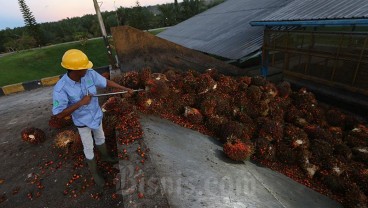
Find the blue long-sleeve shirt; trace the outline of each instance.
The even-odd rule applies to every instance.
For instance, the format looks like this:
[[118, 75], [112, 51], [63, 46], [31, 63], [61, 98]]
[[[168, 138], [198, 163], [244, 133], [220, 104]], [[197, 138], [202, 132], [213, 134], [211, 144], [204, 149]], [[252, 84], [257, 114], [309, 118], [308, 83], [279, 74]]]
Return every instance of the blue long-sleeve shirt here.
[[[57, 83], [54, 88], [53, 95], [53, 107], [52, 111], [55, 116], [60, 113], [65, 109], [81, 100], [87, 93], [92, 94], [97, 94], [97, 88], [105, 88], [107, 84], [107, 80], [102, 76], [90, 68], [86, 73], [84, 77], [82, 77], [80, 82], [76, 82], [69, 78], [66, 73]], [[84, 105], [79, 108], [72, 113], [72, 117], [73, 121], [76, 126], [86, 126], [92, 129], [97, 129], [102, 121], [103, 114], [98, 102], [98, 97], [92, 97], [91, 101], [88, 105]]]

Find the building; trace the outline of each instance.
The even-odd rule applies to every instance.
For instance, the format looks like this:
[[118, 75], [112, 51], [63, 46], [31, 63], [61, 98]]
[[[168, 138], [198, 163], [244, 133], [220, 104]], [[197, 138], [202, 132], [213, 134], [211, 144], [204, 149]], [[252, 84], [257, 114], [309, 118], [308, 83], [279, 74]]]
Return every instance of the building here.
[[251, 22], [251, 26], [256, 26], [264, 28], [263, 54], [262, 64], [263, 75], [267, 74], [268, 69], [273, 68], [282, 69], [284, 77], [299, 83], [307, 81], [318, 84], [323, 88], [332, 88], [346, 90], [349, 92], [355, 92], [364, 95], [368, 95], [368, 0], [295, 0], [267, 16]]

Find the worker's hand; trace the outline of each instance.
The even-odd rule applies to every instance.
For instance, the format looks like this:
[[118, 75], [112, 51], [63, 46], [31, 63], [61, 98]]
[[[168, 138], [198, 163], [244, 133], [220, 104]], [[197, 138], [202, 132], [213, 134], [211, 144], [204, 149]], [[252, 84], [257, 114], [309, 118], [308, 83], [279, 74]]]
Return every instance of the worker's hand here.
[[79, 101], [81, 105], [87, 105], [91, 102], [92, 96], [93, 95], [87, 95], [83, 97], [82, 100]]

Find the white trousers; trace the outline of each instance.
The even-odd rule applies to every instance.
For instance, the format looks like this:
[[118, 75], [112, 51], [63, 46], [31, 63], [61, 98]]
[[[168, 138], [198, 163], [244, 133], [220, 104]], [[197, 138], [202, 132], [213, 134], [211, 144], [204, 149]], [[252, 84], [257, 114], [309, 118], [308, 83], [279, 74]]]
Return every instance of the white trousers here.
[[[94, 150], [93, 152], [94, 147], [93, 140], [94, 140], [96, 145], [101, 145], [105, 143], [105, 137], [103, 129], [102, 124], [101, 124], [98, 129], [92, 129], [88, 127], [78, 128], [78, 129], [83, 145], [85, 157], [90, 160], [94, 158]], [[93, 138], [92, 135], [92, 131], [93, 133]]]

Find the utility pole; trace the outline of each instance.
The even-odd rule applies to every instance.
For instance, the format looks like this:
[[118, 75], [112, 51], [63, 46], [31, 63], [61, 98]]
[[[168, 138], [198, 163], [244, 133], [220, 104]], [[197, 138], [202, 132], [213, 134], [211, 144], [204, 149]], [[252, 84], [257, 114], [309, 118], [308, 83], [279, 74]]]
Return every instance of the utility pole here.
[[97, 2], [97, 0], [93, 0], [94, 4], [94, 5], [99, 23], [101, 30], [104, 42], [106, 47], [109, 60], [111, 66], [114, 71], [116, 72], [115, 70], [119, 69], [118, 62], [114, 59], [110, 45], [108, 41], [108, 39], [105, 27], [100, 10], [100, 8]]

